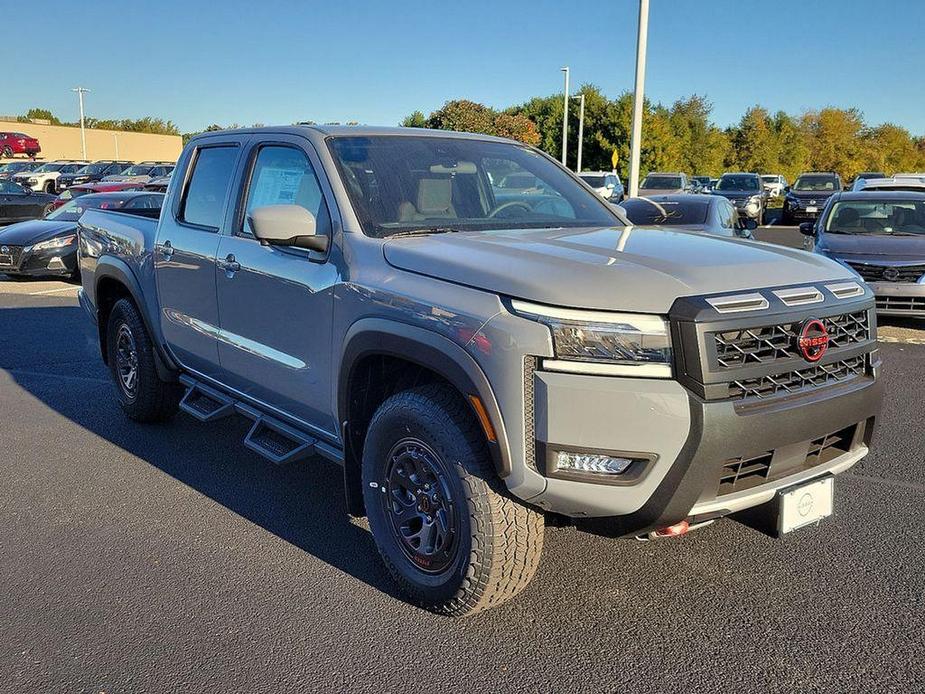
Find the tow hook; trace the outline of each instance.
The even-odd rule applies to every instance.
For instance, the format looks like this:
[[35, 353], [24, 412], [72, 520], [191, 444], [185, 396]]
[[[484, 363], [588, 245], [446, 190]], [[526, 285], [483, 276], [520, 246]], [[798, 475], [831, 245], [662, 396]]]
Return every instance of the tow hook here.
[[715, 522], [715, 518], [698, 523], [692, 524], [687, 520], [680, 521], [679, 523], [652, 531], [645, 535], [636, 536], [636, 540], [644, 542], [660, 539], [675, 537], [679, 537], [686, 534], [691, 531], [710, 525]]

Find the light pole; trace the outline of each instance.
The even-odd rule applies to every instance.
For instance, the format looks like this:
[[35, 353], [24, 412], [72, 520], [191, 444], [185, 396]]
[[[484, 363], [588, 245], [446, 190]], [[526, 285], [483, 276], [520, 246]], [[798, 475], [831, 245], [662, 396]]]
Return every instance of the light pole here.
[[567, 166], [566, 162], [567, 154], [567, 142], [568, 120], [569, 94], [569, 67], [567, 66], [560, 69], [564, 74], [565, 85], [564, 88], [564, 108], [563, 119], [562, 142], [562, 162], [563, 166]]
[[638, 196], [639, 173], [641, 144], [646, 52], [649, 0], [640, 0], [635, 81], [634, 101], [631, 142], [631, 155], [629, 171], [629, 196], [634, 197]]
[[85, 127], [84, 110], [83, 95], [90, 92], [90, 90], [82, 87], [72, 88], [72, 91], [77, 93], [79, 101], [80, 124], [81, 134], [82, 156], [85, 161], [87, 158], [87, 154], [85, 134]]
[[577, 160], [576, 173], [580, 173], [582, 170], [582, 155], [583, 133], [583, 126], [585, 106], [585, 96], [583, 92], [582, 94], [571, 97], [580, 100], [580, 111], [579, 120], [578, 141]]

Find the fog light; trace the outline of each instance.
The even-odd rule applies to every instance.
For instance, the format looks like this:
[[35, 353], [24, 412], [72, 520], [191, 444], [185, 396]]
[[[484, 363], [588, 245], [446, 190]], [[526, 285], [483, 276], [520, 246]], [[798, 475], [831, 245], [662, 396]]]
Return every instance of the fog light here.
[[557, 470], [603, 474], [608, 475], [619, 475], [625, 472], [633, 463], [633, 459], [597, 454], [582, 453], [563, 451], [558, 451], [555, 460]]

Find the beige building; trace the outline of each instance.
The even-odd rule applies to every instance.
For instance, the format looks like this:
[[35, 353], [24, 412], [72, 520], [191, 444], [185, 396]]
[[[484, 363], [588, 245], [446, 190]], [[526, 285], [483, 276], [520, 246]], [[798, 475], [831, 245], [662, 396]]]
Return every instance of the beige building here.
[[[150, 160], [159, 161], [176, 161], [182, 149], [182, 141], [180, 136], [92, 129], [85, 130], [86, 140], [86, 158], [91, 161], [103, 159], [114, 159], [136, 161]], [[0, 132], [22, 132], [38, 139], [42, 150], [37, 158], [47, 160], [66, 159], [83, 160], [80, 128], [0, 120]]]

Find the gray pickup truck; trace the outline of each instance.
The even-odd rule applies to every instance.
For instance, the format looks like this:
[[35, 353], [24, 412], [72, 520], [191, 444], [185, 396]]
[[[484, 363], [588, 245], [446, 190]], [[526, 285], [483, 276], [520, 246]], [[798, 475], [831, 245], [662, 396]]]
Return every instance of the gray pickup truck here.
[[[165, 421], [181, 410], [206, 423], [237, 414], [253, 421], [243, 444], [277, 464], [328, 458], [342, 466], [348, 512], [365, 516], [385, 565], [411, 600], [440, 614], [463, 615], [498, 604], [520, 592], [537, 570], [546, 520], [613, 537], [666, 538], [745, 510], [777, 534], [816, 522], [832, 512], [833, 477], [866, 456], [880, 402], [874, 296], [857, 277], [831, 260], [794, 250], [673, 230], [635, 228], [580, 180], [539, 150], [495, 137], [412, 129], [298, 126], [208, 133], [192, 139], [181, 156], [158, 221], [102, 209], [86, 211], [79, 226], [80, 300], [98, 326], [102, 354], [114, 377], [116, 397], [128, 417], [141, 422]], [[497, 185], [512, 176], [533, 176], [539, 184], [524, 190]]]

